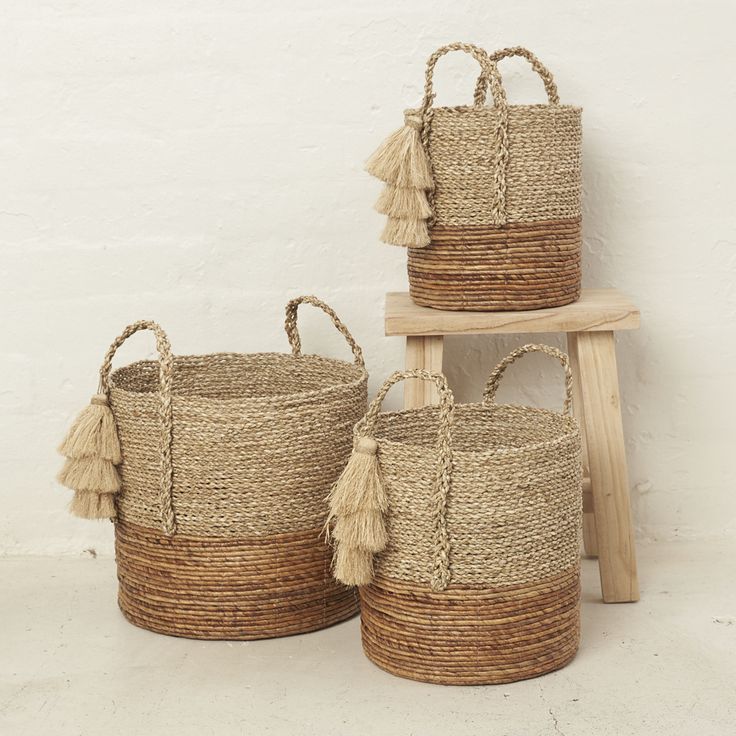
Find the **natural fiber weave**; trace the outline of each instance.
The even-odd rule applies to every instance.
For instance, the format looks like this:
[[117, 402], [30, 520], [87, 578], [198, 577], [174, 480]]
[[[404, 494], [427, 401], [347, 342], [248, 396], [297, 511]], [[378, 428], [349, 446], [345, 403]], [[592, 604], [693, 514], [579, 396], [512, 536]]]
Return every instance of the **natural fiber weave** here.
[[543, 221], [527, 224], [508, 224], [504, 226], [455, 227], [435, 226], [432, 232], [432, 242], [427, 248], [409, 248], [408, 267], [411, 298], [419, 305], [453, 310], [520, 310], [563, 305], [579, 299], [581, 281], [580, 218], [573, 220]]
[[579, 643], [579, 569], [575, 567], [567, 572], [536, 584], [495, 589], [452, 586], [441, 592], [432, 592], [414, 584], [382, 578], [361, 589], [361, 628], [364, 652], [375, 664], [393, 674], [412, 679], [442, 684], [497, 684], [535, 677], [563, 666], [575, 656]]
[[[580, 429], [570, 415], [572, 378], [567, 357], [552, 347], [529, 345], [512, 352], [491, 374], [482, 403], [456, 406], [443, 375], [421, 371], [398, 372], [386, 381], [356, 429], [357, 436], [374, 438], [388, 505], [385, 520], [389, 544], [374, 558], [375, 582], [362, 588], [364, 645], [367, 655], [385, 669], [412, 678], [444, 683], [501, 682], [542, 674], [567, 662], [577, 649], [578, 631], [579, 550], [582, 516]], [[494, 396], [506, 368], [522, 355], [535, 350], [556, 357], [566, 369], [566, 399], [563, 413], [520, 406], [498, 406]], [[438, 387], [440, 405], [381, 414], [380, 405], [392, 385], [407, 378], [431, 379]]]
[[[422, 107], [405, 111], [405, 126], [420, 126], [421, 139], [431, 168], [432, 184], [427, 192], [429, 233], [422, 243], [386, 238], [388, 242], [409, 246], [409, 270], [410, 294], [417, 304], [438, 308], [468, 310], [518, 310], [557, 306], [577, 300], [580, 290], [581, 108], [561, 105], [553, 76], [530, 51], [519, 47], [507, 48], [490, 55], [472, 44], [454, 43], [440, 48], [428, 59]], [[433, 77], [436, 64], [447, 53], [458, 50], [470, 54], [482, 67], [472, 106], [435, 107]], [[509, 55], [525, 57], [543, 80], [549, 104], [509, 105], [496, 63]], [[538, 275], [558, 288], [535, 289], [534, 276]], [[525, 247], [535, 246], [536, 263], [530, 264]], [[486, 90], [491, 89], [494, 106], [486, 106]], [[558, 246], [566, 247], [567, 258], [560, 260]], [[397, 219], [392, 232], [401, 233]], [[449, 269], [452, 279], [441, 277]]]
[[[580, 108], [555, 105], [508, 105], [507, 121], [495, 107], [434, 108], [431, 112], [427, 141], [435, 184], [432, 200], [434, 224], [459, 227], [528, 223], [550, 220], [575, 220], [580, 218], [580, 165], [581, 145]], [[496, 178], [496, 160], [480, 154], [489, 149], [489, 131], [497, 130], [502, 125], [508, 125], [508, 150], [505, 154], [505, 191], [501, 195]], [[500, 197], [504, 200], [504, 212], [490, 217]], [[419, 111], [407, 110], [405, 116], [415, 116]]]
[[[313, 630], [354, 614], [358, 605], [354, 595], [329, 579], [327, 547], [318, 534], [326, 519], [326, 495], [350, 456], [353, 424], [366, 412], [367, 376], [360, 348], [332, 310], [314, 297], [300, 297], [287, 304], [286, 328], [293, 354], [225, 354], [173, 357], [165, 333], [152, 321], [132, 324], [111, 346], [101, 370], [102, 393], [109, 394], [122, 448], [122, 490], [116, 497], [120, 607], [135, 624], [160, 632], [202, 638], [257, 638]], [[355, 363], [302, 354], [295, 313], [302, 302], [325, 310], [350, 345]], [[111, 372], [111, 362], [118, 347], [131, 335], [145, 328], [156, 334], [159, 362], [140, 361]]]
[[202, 639], [254, 639], [288, 635], [320, 629], [349, 617], [357, 611], [356, 592], [331, 580], [330, 551], [320, 538], [321, 529], [244, 538], [222, 537], [191, 537], [179, 533], [170, 537], [154, 530], [119, 522], [116, 526], [116, 554], [118, 562], [119, 604], [126, 617], [135, 624], [157, 632]]

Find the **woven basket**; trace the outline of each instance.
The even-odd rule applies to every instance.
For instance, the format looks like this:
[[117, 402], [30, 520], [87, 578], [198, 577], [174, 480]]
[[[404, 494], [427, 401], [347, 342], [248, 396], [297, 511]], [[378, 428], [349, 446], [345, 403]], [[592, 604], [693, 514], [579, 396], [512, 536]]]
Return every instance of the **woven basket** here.
[[[581, 279], [581, 108], [561, 105], [552, 75], [532, 53], [520, 47], [503, 49], [490, 56], [473, 45], [457, 43], [442, 47], [431, 56], [427, 65], [423, 106], [405, 112], [405, 127], [415, 129], [422, 148], [414, 151], [411, 174], [369, 160], [368, 170], [390, 183], [377, 208], [390, 216], [383, 241], [409, 247], [408, 270], [411, 297], [418, 305], [451, 310], [523, 310], [564, 305], [579, 299]], [[473, 106], [434, 107], [433, 74], [439, 58], [455, 49], [471, 54], [481, 66]], [[508, 56], [524, 56], [543, 80], [549, 104], [508, 105], [496, 62]], [[418, 157], [427, 156], [428, 182], [416, 175]], [[426, 205], [419, 208], [406, 205], [426, 194]], [[490, 87], [495, 105], [486, 107], [486, 88]]]
[[[352, 616], [359, 610], [356, 591], [335, 582], [330, 573], [330, 552], [321, 535], [327, 509], [325, 497], [350, 455], [353, 426], [366, 410], [367, 378], [362, 352], [335, 313], [315, 297], [299, 297], [286, 306], [286, 330], [293, 353], [221, 354], [173, 357], [167, 337], [156, 323], [144, 321], [129, 326], [109, 349], [101, 370], [101, 395], [109, 398], [122, 449], [121, 490], [115, 496], [119, 607], [132, 623], [155, 632], [204, 639], [255, 639], [314, 631]], [[352, 348], [355, 363], [302, 354], [296, 319], [299, 304], [310, 303], [326, 312]], [[156, 338], [159, 362], [140, 361], [111, 372], [112, 357], [125, 340], [139, 330], [151, 330]]]
[[[573, 658], [579, 645], [579, 547], [581, 532], [581, 442], [578, 427], [570, 415], [572, 378], [566, 355], [551, 347], [528, 345], [511, 353], [491, 374], [482, 404], [455, 405], [444, 376], [420, 370], [397, 372], [386, 381], [356, 429], [356, 448], [375, 442], [383, 489], [387, 541], [384, 550], [375, 556], [373, 581], [360, 587], [363, 647], [368, 657], [381, 668], [406, 678], [444, 684], [494, 684], [534, 677], [563, 666]], [[518, 356], [537, 350], [557, 358], [565, 366], [567, 394], [563, 413], [520, 406], [500, 406], [493, 399], [504, 371]], [[380, 414], [381, 403], [392, 385], [409, 377], [434, 381], [439, 391], [439, 406]]]

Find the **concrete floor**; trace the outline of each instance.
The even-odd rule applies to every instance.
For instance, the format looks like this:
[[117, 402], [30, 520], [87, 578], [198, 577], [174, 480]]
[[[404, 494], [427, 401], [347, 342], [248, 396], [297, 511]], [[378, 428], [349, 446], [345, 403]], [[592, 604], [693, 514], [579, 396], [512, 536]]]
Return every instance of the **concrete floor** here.
[[596, 562], [584, 560], [583, 644], [575, 661], [563, 670], [535, 680], [492, 687], [459, 688], [425, 685], [395, 678], [374, 667], [361, 653], [357, 619], [321, 632], [286, 639], [243, 643], [191, 641], [155, 635], [128, 625], [116, 608], [114, 562], [110, 559], [7, 558], [0, 560], [0, 736], [116, 736], [278, 734], [442, 736], [559, 734], [593, 736], [641, 734], [735, 735], [736, 731], [736, 593], [733, 542], [697, 543], [680, 542], [640, 547], [641, 601], [637, 604], [604, 605], [599, 600]]

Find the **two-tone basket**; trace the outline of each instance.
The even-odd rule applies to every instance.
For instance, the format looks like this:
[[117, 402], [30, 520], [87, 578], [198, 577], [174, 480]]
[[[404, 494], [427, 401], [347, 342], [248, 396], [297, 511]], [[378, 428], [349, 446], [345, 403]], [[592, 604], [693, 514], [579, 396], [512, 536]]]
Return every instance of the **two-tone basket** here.
[[[572, 378], [567, 356], [552, 347], [529, 345], [512, 352], [490, 375], [482, 403], [456, 405], [443, 375], [419, 370], [394, 373], [384, 384], [356, 429], [353, 455], [331, 495], [331, 525], [336, 547], [335, 572], [338, 580], [360, 586], [363, 647], [367, 656], [380, 667], [402, 677], [444, 684], [493, 684], [535, 677], [565, 665], [575, 656], [579, 642], [579, 550], [581, 531], [581, 439], [577, 424], [570, 415]], [[494, 403], [496, 391], [506, 368], [522, 354], [538, 350], [559, 359], [565, 370], [567, 395], [563, 412]], [[391, 386], [409, 377], [433, 381], [439, 390], [439, 405], [381, 414], [381, 404]]]
[[[327, 512], [326, 495], [350, 456], [353, 426], [367, 409], [367, 375], [361, 350], [333, 310], [312, 296], [291, 300], [286, 307], [286, 329], [292, 353], [224, 354], [173, 357], [167, 336], [157, 324], [145, 320], [131, 325], [112, 343], [100, 370], [100, 391], [76, 422], [60, 450], [68, 458], [59, 480], [76, 491], [71, 511], [86, 518], [114, 518], [120, 609], [136, 625], [161, 633], [205, 639], [258, 639], [320, 629], [355, 614], [358, 608], [356, 591], [334, 581], [330, 571], [331, 554], [321, 534]], [[303, 354], [296, 321], [299, 304], [308, 303], [324, 310], [351, 346], [354, 363]], [[111, 372], [112, 358], [125, 340], [140, 330], [151, 330], [156, 338], [159, 361], [140, 361]]]
[[[381, 239], [385, 242], [408, 247], [408, 272], [411, 298], [419, 305], [450, 310], [522, 310], [558, 306], [577, 300], [581, 291], [581, 108], [561, 104], [551, 72], [529, 51], [521, 47], [505, 48], [491, 55], [471, 44], [455, 43], [440, 48], [428, 59], [424, 97], [420, 108], [405, 111], [405, 127], [394, 133], [368, 161], [367, 171], [388, 183], [375, 208], [389, 218]], [[439, 58], [456, 49], [472, 55], [481, 67], [472, 106], [434, 107], [433, 74]], [[496, 63], [509, 55], [525, 57], [544, 82], [549, 104], [510, 105]], [[486, 89], [490, 88], [494, 104], [486, 106]]]

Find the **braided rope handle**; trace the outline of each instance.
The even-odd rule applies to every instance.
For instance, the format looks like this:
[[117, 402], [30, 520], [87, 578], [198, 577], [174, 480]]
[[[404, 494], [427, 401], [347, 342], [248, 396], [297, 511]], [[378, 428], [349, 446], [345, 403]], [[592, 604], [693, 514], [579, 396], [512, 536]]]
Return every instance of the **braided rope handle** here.
[[332, 308], [314, 296], [304, 295], [291, 300], [286, 304], [285, 330], [294, 356], [300, 356], [302, 347], [297, 324], [297, 317], [298, 307], [302, 304], [309, 304], [320, 309], [328, 315], [336, 329], [341, 333], [350, 347], [355, 359], [355, 364], [365, 369], [365, 362], [362, 350], [357, 344], [351, 333]]
[[434, 524], [434, 532], [432, 549], [431, 588], [436, 591], [443, 590], [449, 585], [451, 579], [450, 562], [450, 543], [447, 528], [447, 507], [451, 484], [452, 462], [452, 447], [451, 436], [454, 407], [454, 396], [443, 374], [419, 369], [404, 371], [395, 371], [383, 384], [368, 408], [363, 429], [366, 436], [371, 436], [375, 433], [376, 425], [383, 401], [389, 391], [395, 384], [408, 379], [419, 379], [434, 382], [438, 390], [439, 398], [439, 409], [437, 446], [437, 463], [434, 487], [430, 503], [430, 507]]
[[[501, 49], [488, 56], [494, 64], [507, 57], [516, 56], [527, 59], [544, 84], [549, 104], [554, 105], [559, 105], [559, 97], [557, 87], [552, 74], [549, 70], [534, 54], [524, 47], [517, 46]], [[485, 105], [486, 99], [486, 92], [490, 82], [485, 72], [481, 72], [476, 83], [474, 97], [477, 105]], [[494, 102], [496, 98], [496, 94], [494, 90], [495, 79], [490, 78]], [[500, 74], [496, 66], [496, 72], [500, 80]]]
[[[426, 66], [424, 95], [420, 110], [423, 119], [434, 102], [436, 95], [433, 89], [433, 76], [436, 65], [440, 58], [453, 51], [462, 51], [472, 56], [479, 64], [481, 68], [481, 77], [489, 82], [495, 104], [499, 107], [506, 105], [506, 97], [496, 65], [495, 61], [491, 61], [486, 51], [475, 45], [460, 42], [456, 42], [441, 47], [434, 52], [429, 58]], [[487, 84], [481, 89], [476, 83], [476, 89], [474, 97], [474, 106], [481, 106], [485, 104]]]
[[570, 415], [572, 411], [572, 390], [573, 376], [568, 356], [558, 349], [550, 346], [538, 344], [527, 344], [515, 350], [508, 355], [494, 368], [490, 375], [483, 394], [483, 404], [495, 404], [495, 396], [506, 369], [520, 357], [531, 352], [540, 352], [556, 359], [561, 363], [565, 373], [565, 386], [566, 396], [563, 406], [562, 414]]
[[154, 333], [159, 360], [159, 395], [160, 399], [159, 412], [161, 431], [160, 443], [161, 461], [161, 472], [159, 492], [159, 504], [162, 526], [166, 534], [170, 536], [176, 533], [176, 520], [173, 504], [173, 468], [171, 452], [173, 434], [172, 387], [173, 377], [173, 356], [168, 336], [156, 322], [141, 319], [125, 328], [119, 337], [114, 340], [107, 352], [100, 370], [99, 391], [109, 398], [112, 361], [117, 351], [127, 339], [138, 331], [149, 330]]
[[[506, 175], [509, 157], [508, 130], [508, 106], [506, 96], [497, 67], [496, 61], [491, 59], [485, 50], [472, 44], [457, 42], [441, 47], [430, 56], [426, 66], [424, 97], [420, 110], [421, 120], [421, 137], [425, 151], [429, 151], [429, 136], [433, 114], [432, 105], [436, 96], [433, 89], [433, 76], [435, 67], [439, 59], [449, 52], [458, 50], [470, 54], [482, 66], [479, 80], [485, 80], [483, 85], [476, 83], [474, 102], [475, 107], [482, 107], [485, 103], [487, 86], [490, 86], [495, 105], [498, 111], [498, 120], [494, 138], [497, 143], [494, 165], [494, 185], [495, 195], [491, 216], [493, 225], [504, 225], [506, 221]], [[430, 190], [428, 197], [430, 207], [434, 210], [434, 193]]]

